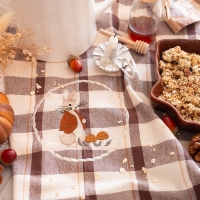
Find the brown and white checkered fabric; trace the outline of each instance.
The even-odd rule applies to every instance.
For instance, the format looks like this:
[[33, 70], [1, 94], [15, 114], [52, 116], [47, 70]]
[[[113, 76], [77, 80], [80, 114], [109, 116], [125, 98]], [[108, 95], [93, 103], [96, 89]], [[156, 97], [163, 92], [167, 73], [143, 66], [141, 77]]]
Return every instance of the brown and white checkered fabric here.
[[[98, 34], [94, 45], [82, 55], [83, 70], [80, 74], [75, 73], [68, 67], [66, 62], [54, 63], [38, 62], [36, 67], [27, 62], [18, 60], [4, 70], [5, 84], [5, 91], [15, 112], [15, 122], [10, 139], [11, 147], [17, 151], [18, 157], [13, 166], [13, 200], [49, 200], [53, 199], [72, 200], [86, 199], [91, 200], [194, 200], [200, 199], [200, 171], [198, 166], [191, 158], [185, 148], [181, 145], [180, 141], [186, 144], [194, 133], [187, 132], [180, 130], [178, 136], [174, 136], [159, 118], [159, 113], [151, 108], [149, 93], [155, 81], [154, 70], [154, 59], [155, 41], [150, 44], [150, 48], [146, 55], [140, 55], [131, 50], [131, 54], [137, 65], [134, 79], [129, 79], [123, 72], [111, 73], [104, 72], [96, 66], [92, 57], [92, 52], [96, 45], [109, 40], [104, 36]], [[58, 141], [59, 123], [61, 114], [55, 110], [62, 102], [63, 88], [53, 89], [60, 85], [64, 85], [74, 82], [66, 87], [69, 91], [76, 91], [80, 102], [85, 101], [86, 105], [78, 109], [80, 113], [86, 120], [86, 132], [95, 134], [100, 131], [106, 131], [112, 140], [111, 145], [96, 147], [69, 147]], [[119, 0], [108, 10], [103, 14], [97, 22], [97, 28], [114, 30], [127, 37], [127, 24], [132, 0]], [[198, 38], [200, 34], [200, 23], [193, 24], [181, 30], [176, 35], [165, 22], [161, 22], [157, 35], [156, 40], [167, 38]], [[128, 112], [129, 116], [128, 124], [125, 123], [124, 107]], [[95, 82], [103, 84], [110, 88], [112, 92], [100, 86]], [[120, 173], [120, 168], [125, 168], [125, 173]], [[30, 91], [35, 91], [35, 95], [31, 96]], [[124, 128], [127, 124], [128, 127], [124, 135]], [[151, 163], [151, 159], [155, 159], [155, 163]], [[37, 89], [36, 84], [42, 87]], [[35, 109], [39, 102], [39, 108]], [[126, 158], [128, 162], [122, 162]], [[174, 151], [174, 155], [169, 154]]]

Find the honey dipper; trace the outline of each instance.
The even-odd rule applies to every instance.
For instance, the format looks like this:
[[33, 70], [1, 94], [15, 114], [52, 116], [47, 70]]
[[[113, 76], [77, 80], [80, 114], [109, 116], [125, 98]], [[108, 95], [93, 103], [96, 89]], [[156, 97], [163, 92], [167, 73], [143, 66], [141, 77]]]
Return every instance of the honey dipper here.
[[[128, 39], [122, 37], [118, 35], [116, 35], [116, 36], [120, 42], [122, 42], [128, 45], [127, 46], [127, 47], [132, 49], [136, 51], [138, 53], [142, 54], [146, 54], [149, 46], [149, 44], [143, 41], [139, 40], [135, 41], [135, 42]], [[104, 35], [109, 36], [109, 37], [115, 35], [115, 34], [106, 30], [102, 29], [100, 29], [99, 32]]]

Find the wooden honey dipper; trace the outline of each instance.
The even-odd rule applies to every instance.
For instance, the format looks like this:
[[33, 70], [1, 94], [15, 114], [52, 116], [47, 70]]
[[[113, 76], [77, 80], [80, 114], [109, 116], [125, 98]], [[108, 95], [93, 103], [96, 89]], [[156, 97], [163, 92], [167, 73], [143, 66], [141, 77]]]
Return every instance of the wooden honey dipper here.
[[[122, 42], [128, 45], [127, 46], [127, 47], [132, 49], [136, 51], [138, 53], [142, 54], [146, 54], [149, 46], [149, 44], [143, 41], [139, 40], [135, 41], [135, 42], [128, 39], [122, 37], [118, 35], [116, 35], [116, 36], [120, 42]], [[107, 31], [103, 29], [100, 29], [99, 32], [104, 35], [109, 36], [109, 37], [115, 35], [114, 33]]]

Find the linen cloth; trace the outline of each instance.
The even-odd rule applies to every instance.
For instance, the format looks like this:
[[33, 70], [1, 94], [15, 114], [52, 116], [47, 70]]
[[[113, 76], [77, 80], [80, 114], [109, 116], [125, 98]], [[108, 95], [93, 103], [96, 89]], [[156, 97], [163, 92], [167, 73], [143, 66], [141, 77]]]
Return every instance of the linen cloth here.
[[176, 34], [178, 32], [184, 27], [200, 20], [200, 8], [199, 1], [191, 0], [181, 0], [175, 1], [171, 0], [170, 3], [170, 11], [171, 15], [169, 19], [166, 22]]
[[[56, 63], [38, 62], [36, 66], [26, 61], [15, 61], [4, 70], [5, 91], [15, 112], [15, 122], [10, 139], [11, 148], [17, 151], [18, 157], [13, 166], [13, 200], [59, 199], [74, 200], [78, 199], [105, 200], [124, 199], [128, 200], [173, 199], [200, 199], [200, 173], [198, 165], [192, 159], [187, 152], [188, 142], [195, 133], [181, 130], [176, 138], [160, 119], [161, 113], [152, 109], [149, 97], [150, 89], [155, 82], [154, 69], [154, 58], [155, 42], [165, 38], [194, 38], [199, 39], [200, 23], [193, 24], [183, 29], [175, 35], [165, 22], [161, 22], [155, 41], [150, 46], [146, 55], [141, 55], [129, 50], [137, 65], [134, 78], [130, 79], [120, 71], [116, 73], [108, 73], [103, 71], [96, 66], [92, 57], [92, 50], [99, 44], [108, 40], [106, 36], [98, 34], [95, 42], [91, 48], [81, 56], [84, 70], [78, 74], [73, 72], [68, 66], [66, 62]], [[99, 132], [104, 131], [110, 136], [101, 146], [96, 146], [92, 143], [89, 147], [80, 145], [76, 139], [77, 145], [68, 146], [62, 143], [59, 137], [62, 133], [59, 131], [60, 121], [63, 115], [57, 110], [62, 104], [64, 90], [71, 92], [75, 91], [77, 95], [77, 103], [86, 102], [83, 106], [78, 107], [78, 111], [85, 119], [86, 135], [91, 133], [95, 135]], [[97, 23], [98, 30], [102, 28], [117, 32], [126, 37], [129, 13], [132, 1], [126, 0], [119, 0], [101, 16]], [[36, 95], [30, 95], [33, 90]]]

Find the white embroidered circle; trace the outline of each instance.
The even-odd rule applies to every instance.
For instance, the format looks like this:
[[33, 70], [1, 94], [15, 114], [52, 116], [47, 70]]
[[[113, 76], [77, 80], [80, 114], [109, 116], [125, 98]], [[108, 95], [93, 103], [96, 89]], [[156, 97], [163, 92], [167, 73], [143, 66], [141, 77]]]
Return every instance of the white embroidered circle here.
[[[44, 140], [42, 140], [40, 136], [36, 127], [36, 121], [35, 123], [36, 115], [37, 111], [40, 106], [48, 96], [49, 95], [53, 92], [61, 88], [58, 86], [48, 91], [44, 96], [38, 103], [35, 107], [33, 114], [33, 121], [32, 125], [33, 127], [34, 133], [38, 141], [42, 146], [43, 147], [56, 157], [62, 160], [73, 162], [83, 162], [92, 161], [100, 159], [109, 155], [116, 150], [122, 141], [123, 141], [126, 134], [127, 129], [128, 131], [129, 114], [125, 106], [121, 109], [124, 109], [125, 113], [125, 123], [124, 128], [121, 139], [119, 139], [117, 143], [110, 149], [105, 153], [101, 154], [101, 155], [89, 158], [84, 158], [86, 159], [80, 158], [81, 159], [74, 158], [64, 157], [55, 152], [52, 148], [50, 148]], [[61, 85], [64, 87], [68, 87], [70, 85], [77, 83], [86, 83], [95, 84], [104, 88], [109, 91], [113, 93], [118, 100], [121, 105], [122, 103], [119, 98], [115, 93], [114, 91], [113, 91], [107, 86], [106, 85], [99, 82], [87, 80], [77, 80], [79, 81], [75, 81], [65, 84]]]

